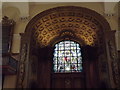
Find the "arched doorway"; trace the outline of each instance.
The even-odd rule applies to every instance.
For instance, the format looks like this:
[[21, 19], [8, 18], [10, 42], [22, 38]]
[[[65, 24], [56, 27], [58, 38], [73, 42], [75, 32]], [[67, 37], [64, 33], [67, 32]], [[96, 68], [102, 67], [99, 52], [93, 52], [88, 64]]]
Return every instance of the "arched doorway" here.
[[[68, 85], [69, 89], [70, 87], [87, 88], [97, 88], [105, 86], [106, 87], [110, 87], [111, 83], [113, 84], [113, 87], [115, 87], [114, 80], [113, 81], [112, 71], [110, 70], [111, 66], [109, 62], [108, 63], [110, 54], [109, 56], [107, 49], [108, 51], [109, 47], [108, 42], [111, 38], [109, 34], [110, 34], [110, 27], [108, 23], [101, 15], [94, 11], [86, 8], [71, 6], [66, 6], [62, 7], [59, 7], [50, 9], [36, 15], [28, 24], [26, 28], [25, 34], [22, 35], [21, 56], [18, 76], [18, 80], [17, 87], [25, 88], [26, 87], [31, 87], [31, 82], [35, 81], [34, 82], [38, 85], [34, 85], [34, 86], [38, 86], [38, 88], [42, 88], [61, 87], [67, 87], [65, 84], [62, 86], [58, 86], [53, 83], [58, 82], [69, 84]], [[72, 75], [74, 74], [68, 75], [65, 72], [62, 76], [65, 77], [62, 81], [56, 81], [56, 79], [53, 80], [56, 76], [55, 74], [53, 75], [52, 69], [54, 53], [54, 45], [58, 42], [62, 41], [64, 40], [72, 40], [78, 42], [82, 47], [81, 51], [82, 49], [84, 64], [84, 73], [80, 78], [80, 74]], [[70, 84], [73, 80], [71, 76], [75, 78], [78, 77], [74, 82], [75, 83]], [[57, 74], [57, 80], [62, 80], [59, 77]], [[104, 68], [102, 72], [102, 70], [103, 64], [106, 66]], [[81, 82], [85, 82], [83, 83], [81, 85]], [[60, 76], [61, 77], [61, 73]]]

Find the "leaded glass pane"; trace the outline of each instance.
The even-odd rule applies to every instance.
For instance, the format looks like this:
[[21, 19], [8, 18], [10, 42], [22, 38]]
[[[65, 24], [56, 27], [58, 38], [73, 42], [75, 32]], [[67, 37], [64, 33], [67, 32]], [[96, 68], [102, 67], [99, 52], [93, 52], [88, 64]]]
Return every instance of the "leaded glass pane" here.
[[71, 41], [63, 41], [59, 43], [58, 42], [55, 46], [54, 55], [53, 61], [54, 67], [54, 72], [82, 72], [82, 61], [80, 45], [78, 43]]

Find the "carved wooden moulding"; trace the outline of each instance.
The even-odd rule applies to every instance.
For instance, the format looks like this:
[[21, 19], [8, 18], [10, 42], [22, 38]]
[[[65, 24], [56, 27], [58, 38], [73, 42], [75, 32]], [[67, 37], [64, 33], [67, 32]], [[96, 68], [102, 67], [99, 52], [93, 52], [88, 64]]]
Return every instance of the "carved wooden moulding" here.
[[114, 41], [112, 39], [108, 41], [109, 50], [111, 51], [109, 51], [111, 59], [111, 64], [113, 77], [114, 83], [115, 83], [117, 88], [119, 88], [120, 86], [119, 82], [120, 84], [120, 79], [119, 74], [120, 76], [119, 71], [119, 63], [118, 65], [119, 61], [117, 59], [116, 49], [115, 48]]
[[23, 85], [25, 85], [26, 71], [26, 66], [27, 52], [27, 44], [23, 44], [23, 46], [21, 50], [21, 53], [19, 65], [18, 78], [17, 82], [18, 80], [17, 85], [17, 87], [20, 88], [24, 88], [25, 86]]
[[15, 24], [14, 20], [10, 19], [6, 16], [4, 16], [2, 20], [2, 25], [5, 26], [11, 26]]
[[97, 44], [98, 45], [102, 44], [101, 41], [102, 36], [101, 25], [98, 20], [94, 16], [89, 14], [89, 12], [85, 13], [87, 12], [82, 10], [78, 7], [65, 7], [61, 8], [56, 8], [48, 10], [47, 11], [42, 13], [41, 15], [39, 14], [37, 19], [36, 22], [35, 21], [32, 29], [34, 37], [37, 43], [41, 45], [41, 46], [45, 46], [49, 45], [50, 41], [55, 38], [61, 35], [60, 34], [60, 33], [65, 31], [66, 30], [71, 30], [74, 34], [75, 37], [82, 39], [85, 43], [86, 45], [90, 45], [93, 46]]

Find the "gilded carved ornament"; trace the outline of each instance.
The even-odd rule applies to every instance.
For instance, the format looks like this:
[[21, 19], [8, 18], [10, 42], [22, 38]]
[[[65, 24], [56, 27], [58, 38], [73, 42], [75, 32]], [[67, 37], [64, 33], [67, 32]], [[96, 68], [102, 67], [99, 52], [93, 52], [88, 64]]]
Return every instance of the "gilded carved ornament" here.
[[50, 41], [60, 35], [60, 31], [61, 32], [64, 30], [72, 30], [75, 34], [76, 37], [81, 39], [84, 40], [87, 45], [89, 45], [94, 46], [100, 37], [100, 36], [97, 34], [102, 32], [99, 32], [100, 30], [98, 21], [92, 17], [89, 16], [86, 18], [87, 15], [85, 15], [81, 13], [74, 11], [60, 11], [62, 12], [57, 12], [51, 13], [39, 19], [38, 20], [35, 24], [33, 28], [34, 28], [35, 32], [34, 33], [34, 37], [36, 40], [36, 42], [43, 46], [45, 46], [49, 45]]

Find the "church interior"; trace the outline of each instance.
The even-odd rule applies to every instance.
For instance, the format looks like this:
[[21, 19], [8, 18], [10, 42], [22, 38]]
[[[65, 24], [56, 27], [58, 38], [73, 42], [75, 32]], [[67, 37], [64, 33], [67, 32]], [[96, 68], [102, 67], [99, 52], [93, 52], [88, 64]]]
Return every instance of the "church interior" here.
[[2, 89], [9, 88], [31, 88], [29, 89], [36, 88], [115, 88], [120, 89], [120, 2], [2, 2], [2, 9], [1, 7], [2, 12], [0, 24], [2, 37], [2, 49], [0, 49], [2, 53], [2, 64], [0, 68], [2, 77]]

